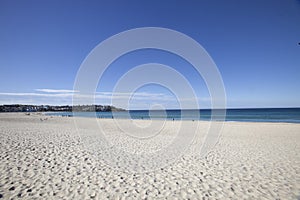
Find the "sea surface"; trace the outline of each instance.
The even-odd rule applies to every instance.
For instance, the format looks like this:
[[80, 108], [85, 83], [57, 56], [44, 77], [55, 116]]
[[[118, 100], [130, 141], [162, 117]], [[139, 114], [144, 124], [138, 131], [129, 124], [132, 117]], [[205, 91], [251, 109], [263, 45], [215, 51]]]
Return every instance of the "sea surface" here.
[[133, 110], [129, 111], [107, 112], [57, 112], [45, 113], [48, 115], [71, 116], [88, 117], [108, 118], [135, 119], [156, 119], [179, 120], [203, 120], [208, 121], [213, 119], [214, 120], [236, 121], [251, 122], [279, 122], [300, 123], [300, 108], [254, 108], [256, 109], [250, 108], [252, 109], [238, 109], [216, 110], [216, 115], [212, 119], [212, 113], [215, 113], [211, 109], [191, 110], [164, 110], [166, 111], [158, 110]]

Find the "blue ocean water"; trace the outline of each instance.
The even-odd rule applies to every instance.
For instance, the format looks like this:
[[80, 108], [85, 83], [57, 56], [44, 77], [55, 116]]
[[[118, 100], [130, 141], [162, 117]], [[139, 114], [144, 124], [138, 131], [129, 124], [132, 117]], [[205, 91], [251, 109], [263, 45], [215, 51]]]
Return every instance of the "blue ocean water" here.
[[[128, 118], [135, 119], [148, 119], [152, 118], [156, 119], [179, 120], [204, 120], [206, 121], [211, 120], [212, 109], [202, 109], [200, 110], [184, 110], [184, 116], [182, 110], [170, 110], [162, 111], [158, 110], [154, 111], [144, 110], [118, 111], [120, 112], [82, 112], [71, 113], [73, 112], [57, 112], [47, 113], [47, 115], [75, 116], [86, 117], [95, 117], [95, 113], [98, 118], [120, 118], [124, 119]], [[257, 122], [279, 122], [300, 123], [300, 108], [256, 108], [254, 109], [227, 109], [226, 112], [225, 121], [234, 121]]]

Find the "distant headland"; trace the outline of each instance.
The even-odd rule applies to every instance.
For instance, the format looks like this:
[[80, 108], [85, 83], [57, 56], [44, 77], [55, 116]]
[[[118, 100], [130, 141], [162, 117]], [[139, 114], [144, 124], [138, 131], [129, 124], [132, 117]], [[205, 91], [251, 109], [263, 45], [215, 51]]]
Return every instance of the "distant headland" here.
[[31, 105], [15, 104], [12, 104], [8, 105], [0, 105], [0, 112], [73, 112], [71, 111], [80, 112], [90, 112], [94, 111], [99, 112], [105, 112], [120, 111], [124, 111], [124, 109], [115, 107], [110, 105], [74, 105], [76, 106], [64, 105], [57, 106], [49, 105]]

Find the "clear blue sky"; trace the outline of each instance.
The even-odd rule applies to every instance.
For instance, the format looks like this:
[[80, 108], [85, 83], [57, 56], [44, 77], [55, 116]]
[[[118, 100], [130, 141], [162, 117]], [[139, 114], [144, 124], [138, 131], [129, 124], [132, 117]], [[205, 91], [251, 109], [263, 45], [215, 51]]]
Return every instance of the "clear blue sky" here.
[[[290, 0], [216, 1], [115, 1], [30, 1], [0, 0], [0, 104], [21, 103], [50, 104], [69, 104], [72, 92], [66, 90], [72, 90], [76, 73], [84, 59], [93, 48], [102, 41], [115, 34], [129, 29], [141, 27], [164, 27], [179, 31], [191, 37], [200, 43], [207, 51], [216, 63], [222, 76], [226, 90], [228, 107], [300, 107], [300, 44], [300, 0]], [[203, 107], [210, 104], [206, 102], [209, 95], [202, 80], [195, 73], [183, 60], [174, 55], [156, 50], [145, 50], [131, 53], [117, 60], [106, 73], [98, 89], [103, 98], [99, 97], [99, 103], [109, 103], [109, 94], [119, 77], [129, 69], [139, 64], [154, 62], [168, 64], [184, 74], [196, 90]], [[165, 89], [155, 86], [146, 86], [138, 91], [141, 97], [136, 108], [142, 108], [148, 105], [147, 101], [152, 98], [159, 103], [160, 95], [172, 98], [172, 94]], [[177, 104], [166, 98], [163, 103], [167, 108], [175, 108]]]

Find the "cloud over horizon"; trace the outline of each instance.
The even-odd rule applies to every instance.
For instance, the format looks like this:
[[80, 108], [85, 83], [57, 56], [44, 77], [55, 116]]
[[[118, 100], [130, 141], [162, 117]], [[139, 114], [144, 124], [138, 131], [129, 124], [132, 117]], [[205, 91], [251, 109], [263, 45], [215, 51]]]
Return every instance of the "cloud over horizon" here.
[[[77, 91], [66, 89], [35, 89], [36, 92], [24, 92], [16, 93], [18, 92], [8, 93], [9, 92], [1, 93], [0, 91], [0, 104], [25, 104], [48, 105], [73, 105], [73, 95], [79, 95], [83, 100], [83, 104], [85, 99], [94, 98], [96, 104], [108, 105], [115, 104], [114, 106], [125, 108], [129, 106], [132, 109], [147, 109], [154, 105], [161, 105], [166, 108], [178, 108], [180, 104], [176, 98], [177, 97], [162, 93], [139, 92], [131, 93], [95, 92], [92, 96], [86, 95], [81, 94]], [[191, 98], [187, 98], [179, 100], [184, 102], [195, 100]], [[201, 99], [196, 99], [199, 101], [209, 101], [208, 97]]]
[[75, 90], [60, 89], [35, 89], [35, 91], [49, 93], [70, 93], [79, 92]]

